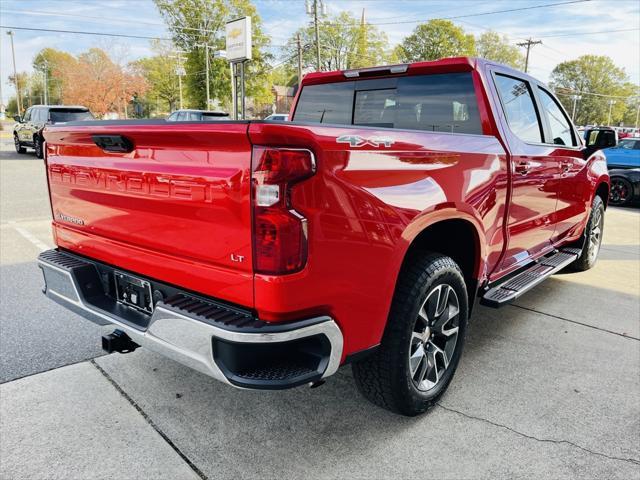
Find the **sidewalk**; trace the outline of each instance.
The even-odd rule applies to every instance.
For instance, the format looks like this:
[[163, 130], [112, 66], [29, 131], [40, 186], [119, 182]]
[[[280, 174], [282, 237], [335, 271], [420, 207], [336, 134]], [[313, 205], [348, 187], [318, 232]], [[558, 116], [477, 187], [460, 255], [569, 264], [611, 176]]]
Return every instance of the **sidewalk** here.
[[196, 479], [200, 478], [140, 412], [117, 390], [93, 363], [83, 362], [0, 385], [0, 415], [2, 422], [0, 433], [0, 479], [57, 479], [72, 480], [105, 478], [148, 479]]

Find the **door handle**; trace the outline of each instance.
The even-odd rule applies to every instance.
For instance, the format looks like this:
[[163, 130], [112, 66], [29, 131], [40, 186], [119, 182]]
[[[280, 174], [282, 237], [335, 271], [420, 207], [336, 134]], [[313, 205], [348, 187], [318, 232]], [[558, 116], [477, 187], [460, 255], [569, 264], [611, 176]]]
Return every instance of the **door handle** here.
[[562, 173], [566, 173], [570, 171], [571, 165], [567, 162], [563, 162], [561, 166]]
[[521, 174], [521, 175], [525, 175], [529, 173], [530, 165], [530, 163], [526, 161], [520, 161], [515, 167], [515, 172]]

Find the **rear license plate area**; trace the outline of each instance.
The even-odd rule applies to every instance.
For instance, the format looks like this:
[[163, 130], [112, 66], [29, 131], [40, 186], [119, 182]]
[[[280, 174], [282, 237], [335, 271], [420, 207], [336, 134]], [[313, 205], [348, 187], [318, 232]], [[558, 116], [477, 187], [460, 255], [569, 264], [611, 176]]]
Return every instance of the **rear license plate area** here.
[[153, 306], [151, 284], [147, 281], [116, 270], [114, 273], [116, 292], [118, 302], [149, 314], [153, 313]]

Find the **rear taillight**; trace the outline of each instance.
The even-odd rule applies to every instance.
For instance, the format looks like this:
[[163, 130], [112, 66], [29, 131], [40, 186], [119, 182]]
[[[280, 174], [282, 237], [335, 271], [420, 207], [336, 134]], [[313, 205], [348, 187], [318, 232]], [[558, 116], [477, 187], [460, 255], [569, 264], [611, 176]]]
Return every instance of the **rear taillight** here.
[[253, 198], [254, 254], [255, 270], [259, 273], [276, 275], [292, 273], [300, 270], [305, 266], [307, 258], [307, 220], [299, 213], [294, 210], [291, 204], [290, 191], [292, 185], [312, 176], [315, 172], [315, 160], [311, 151], [303, 149], [295, 149], [260, 147], [254, 147], [252, 174]]

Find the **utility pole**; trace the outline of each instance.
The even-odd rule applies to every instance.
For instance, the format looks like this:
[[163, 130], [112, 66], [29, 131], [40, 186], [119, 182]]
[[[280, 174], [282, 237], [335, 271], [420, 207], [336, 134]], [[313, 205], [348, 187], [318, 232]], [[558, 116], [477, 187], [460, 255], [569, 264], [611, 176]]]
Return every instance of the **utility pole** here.
[[[309, 0], [313, 3], [311, 5], [308, 0], [307, 0], [306, 4], [306, 8], [307, 14], [313, 16], [313, 20], [315, 33], [316, 53], [316, 65], [317, 71], [321, 71], [320, 43], [319, 42], [319, 15], [326, 15], [327, 10], [326, 5], [322, 0]], [[319, 11], [319, 7], [320, 9], [320, 14]]]
[[639, 124], [640, 110], [640, 98], [639, 101], [637, 108], [637, 111], [635, 123], [635, 128], [637, 129]]
[[611, 125], [611, 121], [612, 107], [616, 102], [616, 101], [612, 99], [610, 100], [609, 101], [609, 108], [608, 117], [607, 126], [610, 126]]
[[211, 104], [210, 91], [210, 64], [209, 51], [208, 38], [206, 35], [207, 31], [206, 27], [207, 27], [208, 20], [202, 20], [200, 32], [203, 35], [204, 41], [202, 45], [205, 49], [205, 66], [206, 96], [206, 109], [208, 110]]
[[302, 78], [302, 50], [300, 34], [298, 32], [297, 37], [297, 50], [298, 72], [298, 86], [300, 85]]
[[178, 77], [179, 89], [179, 109], [183, 109], [183, 103], [182, 80], [182, 76], [186, 74], [183, 63], [184, 59], [181, 55], [185, 52], [178, 51], [176, 55], [171, 55], [171, 58], [175, 58], [177, 62], [175, 72]]
[[44, 104], [47, 105], [49, 104], [48, 91], [48, 63], [45, 59], [44, 62], [44, 71], [43, 69], [44, 77]]
[[14, 83], [16, 90], [16, 97], [17, 103], [18, 115], [22, 115], [22, 102], [18, 78], [16, 68], [15, 54], [13, 37], [15, 33], [10, 30], [6, 32], [10, 37], [11, 41], [11, 45], [13, 65], [14, 79]]
[[211, 102], [210, 97], [210, 87], [209, 72], [210, 68], [209, 63], [209, 48], [208, 44], [205, 44], [206, 67], [206, 109], [209, 110]]
[[572, 121], [575, 123], [575, 119], [577, 102], [579, 100], [581, 100], [582, 96], [578, 94], [575, 94], [572, 96], [573, 100]]
[[524, 72], [526, 73], [528, 72], [529, 58], [530, 51], [531, 47], [537, 44], [542, 44], [542, 41], [539, 40], [535, 41], [530, 38], [525, 41], [520, 43], [517, 43], [517, 45], [522, 47], [526, 47], [526, 51], [525, 64]]

